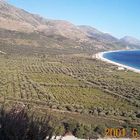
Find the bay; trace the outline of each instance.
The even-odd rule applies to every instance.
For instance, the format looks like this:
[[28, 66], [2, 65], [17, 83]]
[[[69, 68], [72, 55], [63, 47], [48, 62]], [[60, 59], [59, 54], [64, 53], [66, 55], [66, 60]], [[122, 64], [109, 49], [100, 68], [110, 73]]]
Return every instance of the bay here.
[[103, 57], [114, 62], [128, 66], [133, 68], [138, 69], [140, 70], [140, 50], [127, 50], [125, 51], [117, 51], [107, 52], [103, 54]]

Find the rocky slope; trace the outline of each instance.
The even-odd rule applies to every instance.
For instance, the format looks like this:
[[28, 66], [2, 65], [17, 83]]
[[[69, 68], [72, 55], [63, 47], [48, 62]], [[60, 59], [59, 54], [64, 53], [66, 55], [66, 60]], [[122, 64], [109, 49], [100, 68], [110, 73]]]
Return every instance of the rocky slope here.
[[15, 46], [18, 48], [22, 48], [23, 46], [27, 48], [30, 47], [52, 48], [63, 49], [78, 49], [79, 51], [88, 52], [93, 53], [91, 52], [97, 51], [115, 49], [119, 49], [124, 48], [128, 45], [127, 43], [123, 43], [118, 39], [108, 34], [104, 33], [103, 33], [92, 27], [86, 26], [76, 26], [73, 24], [69, 22], [61, 20], [49, 20], [34, 14], [32, 14], [22, 9], [17, 8], [13, 6], [2, 0], [0, 0], [0, 48], [9, 50], [13, 48], [9, 49], [10, 45]]
[[111, 34], [104, 33], [90, 26], [82, 25], [78, 27], [80, 28], [80, 29], [88, 35], [88, 37], [102, 41], [107, 42], [118, 42], [118, 39], [110, 35]]

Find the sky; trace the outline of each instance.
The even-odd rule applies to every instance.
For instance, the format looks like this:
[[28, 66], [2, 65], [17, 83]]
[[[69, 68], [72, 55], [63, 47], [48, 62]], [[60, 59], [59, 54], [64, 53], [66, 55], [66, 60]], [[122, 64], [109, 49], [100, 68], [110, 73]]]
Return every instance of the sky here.
[[38, 14], [46, 18], [53, 19], [57, 19], [70, 21], [72, 23], [78, 25], [88, 25], [96, 28], [104, 32], [109, 33], [119, 38], [120, 38], [127, 35], [130, 36], [136, 37], [136, 38], [140, 39], [140, 0], [7, 0], [8, 2], [9, 3], [32, 13]]

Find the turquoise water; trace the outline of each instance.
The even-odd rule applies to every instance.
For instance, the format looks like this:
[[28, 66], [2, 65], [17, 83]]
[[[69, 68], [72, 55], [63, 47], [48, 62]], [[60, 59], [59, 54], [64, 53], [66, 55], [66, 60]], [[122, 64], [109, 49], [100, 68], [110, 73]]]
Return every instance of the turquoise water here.
[[128, 50], [130, 51], [126, 50], [128, 51], [120, 51], [112, 52], [108, 52], [103, 55], [103, 57], [110, 60], [121, 64], [135, 68], [140, 70], [140, 50]]

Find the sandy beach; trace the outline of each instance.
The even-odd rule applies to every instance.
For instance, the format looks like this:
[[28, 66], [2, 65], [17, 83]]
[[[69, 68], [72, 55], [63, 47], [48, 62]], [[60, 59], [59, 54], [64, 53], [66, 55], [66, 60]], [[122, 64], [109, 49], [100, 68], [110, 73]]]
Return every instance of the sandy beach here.
[[136, 69], [132, 67], [118, 63], [105, 58], [102, 56], [106, 53], [113, 52], [117, 52], [122, 51], [124, 50], [118, 50], [116, 51], [108, 51], [102, 52], [95, 54], [95, 58], [106, 62], [109, 63], [114, 64], [112, 65], [116, 65], [120, 67], [125, 68], [134, 72], [139, 73], [140, 73], [140, 70], [138, 69]]
[[5, 52], [1, 51], [0, 52], [2, 54], [7, 54]]

